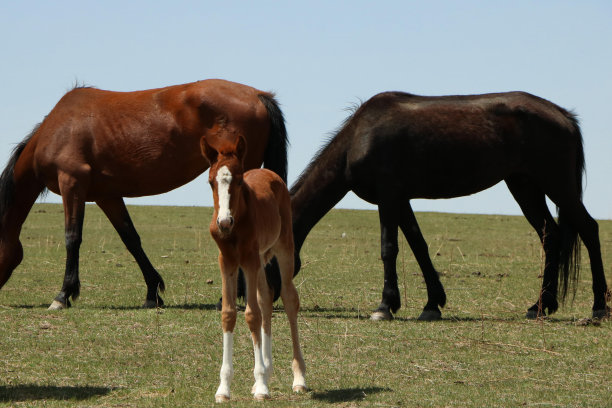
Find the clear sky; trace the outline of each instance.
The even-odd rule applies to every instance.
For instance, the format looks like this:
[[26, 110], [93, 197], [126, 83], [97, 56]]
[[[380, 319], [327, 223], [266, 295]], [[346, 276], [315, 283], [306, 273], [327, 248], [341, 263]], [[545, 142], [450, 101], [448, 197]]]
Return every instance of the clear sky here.
[[[388, 89], [427, 95], [456, 94], [522, 90], [541, 96], [579, 114], [585, 143], [587, 174], [584, 197], [587, 208], [595, 218], [612, 219], [612, 126], [607, 122], [612, 116], [612, 1], [315, 1], [86, 1], [0, 1], [0, 161], [3, 168], [12, 149], [76, 82], [111, 90], [127, 91], [159, 87], [209, 78], [222, 78], [276, 92], [283, 109], [291, 143], [289, 185], [294, 181], [326, 139], [348, 115], [344, 108]], [[521, 214], [503, 183], [487, 191], [465, 198], [446, 200], [414, 200], [413, 207], [418, 211]], [[189, 205], [212, 205], [212, 194], [203, 177], [165, 195], [126, 200], [132, 204]], [[338, 206], [344, 208], [374, 208], [350, 193]], [[46, 202], [60, 202], [59, 197], [50, 193]]]

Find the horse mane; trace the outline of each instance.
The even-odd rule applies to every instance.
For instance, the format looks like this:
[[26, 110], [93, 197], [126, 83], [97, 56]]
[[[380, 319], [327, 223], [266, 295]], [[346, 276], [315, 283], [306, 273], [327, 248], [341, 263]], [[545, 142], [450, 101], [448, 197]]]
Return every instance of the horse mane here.
[[293, 196], [300, 188], [311, 171], [328, 152], [330, 152], [334, 143], [345, 129], [364, 104], [363, 100], [360, 100], [351, 104], [343, 110], [350, 113], [343, 121], [335, 131], [327, 133], [326, 139], [322, 145], [317, 151], [304, 170], [300, 174], [290, 189], [290, 195]]

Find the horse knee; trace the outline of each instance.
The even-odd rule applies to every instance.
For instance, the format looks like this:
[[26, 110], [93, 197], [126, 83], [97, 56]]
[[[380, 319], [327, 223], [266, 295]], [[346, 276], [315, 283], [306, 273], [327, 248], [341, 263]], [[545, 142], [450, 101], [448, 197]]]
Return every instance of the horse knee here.
[[261, 327], [262, 323], [262, 319], [261, 314], [259, 310], [255, 311], [251, 308], [247, 308], [245, 312], [245, 319], [248, 326], [251, 332], [258, 332]]
[[385, 243], [381, 245], [381, 258], [383, 262], [390, 261], [395, 261], [397, 257], [399, 251], [398, 246], [396, 243]]

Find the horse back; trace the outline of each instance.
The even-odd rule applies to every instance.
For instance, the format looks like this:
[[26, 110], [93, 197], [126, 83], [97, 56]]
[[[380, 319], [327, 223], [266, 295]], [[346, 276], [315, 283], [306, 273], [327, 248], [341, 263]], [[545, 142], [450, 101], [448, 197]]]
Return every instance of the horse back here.
[[248, 138], [250, 150], [245, 159], [245, 168], [256, 168], [262, 164], [269, 129], [269, 122], [266, 109], [257, 96], [262, 92], [248, 86], [221, 80], [207, 80], [186, 84], [133, 92], [116, 92], [87, 87], [75, 88], [62, 97], [42, 123], [31, 142], [38, 174], [52, 191], [58, 193], [57, 171], [73, 174], [86, 173], [91, 193], [87, 199], [95, 199], [94, 190], [100, 195], [140, 196], [163, 193], [190, 181], [208, 168], [208, 161], [201, 155], [200, 140], [205, 135], [211, 140], [232, 139], [241, 134]]
[[290, 195], [282, 178], [270, 170], [261, 168], [250, 170], [244, 173], [244, 182], [248, 192], [246, 204], [249, 212], [249, 219], [257, 233], [260, 250], [266, 251], [275, 245], [279, 240], [288, 241], [293, 239]]

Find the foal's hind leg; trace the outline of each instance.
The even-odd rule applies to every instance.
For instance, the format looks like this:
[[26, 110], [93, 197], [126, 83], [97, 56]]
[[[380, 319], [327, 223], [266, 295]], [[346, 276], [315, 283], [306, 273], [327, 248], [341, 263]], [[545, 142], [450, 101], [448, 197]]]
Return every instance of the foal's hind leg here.
[[544, 192], [534, 183], [525, 177], [516, 176], [505, 180], [508, 188], [520, 207], [527, 220], [537, 233], [543, 246], [545, 257], [544, 273], [540, 295], [538, 301], [528, 309], [526, 317], [532, 319], [554, 313], [558, 308], [557, 294], [559, 259], [559, 229], [547, 206]]
[[444, 307], [446, 301], [446, 297], [444, 289], [439, 279], [437, 271], [435, 270], [429, 255], [429, 250], [420, 230], [415, 216], [409, 203], [403, 207], [400, 223], [401, 228], [421, 269], [427, 288], [428, 301], [418, 319], [427, 321], [438, 320], [441, 318], [441, 312], [438, 306]]
[[277, 258], [280, 269], [281, 277], [281, 296], [285, 311], [289, 321], [292, 342], [293, 356], [292, 362], [293, 380], [292, 388], [294, 392], [303, 392], [307, 391], [305, 376], [306, 369], [301, 349], [299, 338], [297, 317], [300, 306], [300, 302], [298, 293], [293, 282], [294, 266], [293, 251], [293, 245], [288, 245], [291, 246], [283, 251], [277, 251]]
[[80, 180], [66, 173], [61, 173], [58, 179], [63, 202], [65, 217], [65, 239], [67, 255], [64, 282], [61, 290], [50, 306], [48, 310], [59, 310], [70, 306], [70, 296], [73, 300], [77, 299], [80, 293], [80, 284], [78, 272], [79, 264], [79, 252], [82, 239], [82, 234], [85, 206], [85, 193], [86, 189], [82, 179]]
[[164, 305], [158, 291], [165, 291], [165, 286], [162, 278], [152, 265], [145, 253], [142, 247], [140, 238], [132, 222], [124, 202], [122, 198], [107, 198], [96, 201], [98, 206], [102, 209], [118, 233], [126, 247], [135, 259], [141, 270], [147, 286], [147, 293], [145, 302], [143, 306], [148, 309]]

